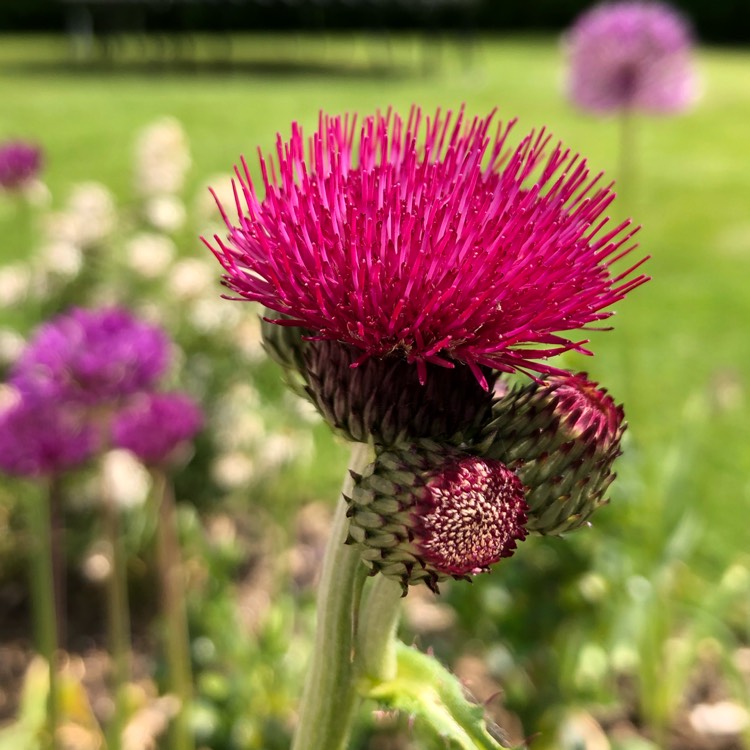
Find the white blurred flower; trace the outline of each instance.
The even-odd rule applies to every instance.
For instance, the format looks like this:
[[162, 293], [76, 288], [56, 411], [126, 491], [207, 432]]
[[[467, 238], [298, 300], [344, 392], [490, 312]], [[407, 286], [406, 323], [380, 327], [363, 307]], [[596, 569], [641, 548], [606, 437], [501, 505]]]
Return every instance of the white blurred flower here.
[[175, 297], [182, 301], [195, 299], [204, 295], [217, 283], [213, 265], [209, 263], [207, 259], [203, 260], [196, 258], [188, 258], [179, 261], [173, 266], [167, 278], [168, 289]]
[[87, 553], [81, 565], [81, 570], [84, 576], [90, 581], [94, 583], [100, 583], [108, 579], [112, 570], [112, 565], [109, 553], [109, 545], [101, 542], [96, 542]]
[[750, 715], [747, 709], [735, 702], [724, 700], [713, 704], [705, 703], [698, 704], [691, 709], [689, 716], [690, 723], [694, 730], [700, 734], [704, 735], [721, 736], [738, 735], [750, 726]]
[[10, 365], [18, 359], [22, 352], [26, 344], [25, 339], [16, 331], [12, 329], [4, 327], [0, 329], [0, 365]]
[[259, 460], [265, 471], [271, 472], [285, 467], [304, 455], [309, 456], [313, 448], [309, 433], [297, 433], [293, 435], [278, 433], [268, 436], [259, 446]]
[[128, 451], [114, 448], [104, 455], [102, 463], [102, 469], [107, 489], [116, 505], [123, 508], [130, 508], [143, 504], [147, 498], [151, 487], [151, 478], [146, 468]]
[[237, 305], [232, 305], [218, 297], [205, 297], [196, 300], [189, 310], [188, 317], [193, 326], [202, 333], [221, 333], [230, 330], [240, 322], [241, 314]]
[[95, 182], [87, 182], [74, 185], [64, 210], [48, 214], [45, 219], [44, 230], [49, 243], [65, 243], [84, 249], [97, 244], [108, 238], [115, 228], [117, 217], [115, 203], [110, 191], [102, 184]]
[[147, 222], [153, 227], [161, 231], [170, 233], [179, 230], [186, 222], [186, 210], [184, 204], [178, 197], [171, 195], [161, 195], [150, 198], [144, 206], [144, 212]]
[[38, 256], [41, 265], [45, 272], [66, 279], [75, 278], [80, 272], [83, 266], [83, 253], [78, 246], [64, 239], [53, 240], [42, 247]]
[[151, 279], [156, 278], [164, 274], [176, 255], [176, 246], [172, 239], [165, 235], [149, 232], [143, 232], [135, 235], [126, 242], [125, 247], [126, 262], [131, 269], [142, 276]]
[[10, 410], [18, 404], [22, 397], [16, 387], [3, 383], [0, 386], [0, 413]]
[[186, 175], [191, 165], [191, 158], [187, 136], [180, 122], [173, 117], [163, 117], [143, 129], [137, 139], [135, 150], [135, 182], [137, 191], [145, 197], [177, 193], [181, 191], [184, 185]]
[[0, 267], [0, 307], [4, 308], [8, 308], [16, 306], [23, 302], [29, 295], [31, 284], [31, 270], [26, 264], [20, 263], [13, 264]]
[[259, 309], [258, 305], [253, 305], [253, 309], [249, 311], [247, 305], [232, 304], [225, 300], [221, 300], [222, 304], [238, 309], [238, 320], [233, 332], [233, 340], [238, 350], [248, 362], [256, 362], [265, 358], [265, 354], [262, 337], [260, 320], [257, 313]]
[[225, 226], [221, 220], [216, 201], [211, 191], [215, 194], [219, 202], [225, 206], [232, 206], [235, 201], [232, 183], [233, 176], [229, 174], [217, 174], [210, 177], [203, 183], [196, 196], [194, 207], [195, 214], [200, 221], [214, 222], [218, 225]]
[[252, 459], [241, 452], [236, 451], [221, 455], [214, 461], [211, 470], [212, 477], [217, 484], [225, 489], [236, 489], [245, 486], [251, 482], [255, 475], [255, 465]]

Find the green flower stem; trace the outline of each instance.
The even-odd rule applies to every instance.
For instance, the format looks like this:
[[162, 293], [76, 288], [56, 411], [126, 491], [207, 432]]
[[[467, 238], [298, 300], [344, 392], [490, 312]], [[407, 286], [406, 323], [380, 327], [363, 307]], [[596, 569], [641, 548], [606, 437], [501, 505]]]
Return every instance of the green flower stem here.
[[[52, 550], [52, 535], [49, 497], [40, 492], [35, 492], [30, 499], [28, 510], [28, 521], [31, 534], [33, 547], [30, 551], [31, 579], [31, 590], [37, 647], [47, 662], [49, 671], [49, 694], [47, 708], [47, 737], [43, 747], [55, 748], [55, 733], [60, 720], [59, 695], [56, 664], [58, 618], [55, 602], [55, 587]], [[51, 479], [49, 488], [51, 494], [54, 481]]]
[[127, 572], [124, 547], [120, 526], [119, 509], [108, 484], [104, 471], [102, 471], [102, 498], [104, 536], [108, 546], [111, 567], [106, 586], [109, 646], [112, 663], [112, 688], [114, 696], [114, 713], [107, 732], [107, 750], [120, 750], [122, 743], [122, 734], [126, 723], [127, 713], [127, 687], [130, 676], [130, 629], [127, 584]]
[[[292, 750], [345, 750], [356, 704], [352, 659], [353, 633], [359, 600], [367, 572], [356, 549], [343, 543], [347, 533], [346, 502], [340, 497], [326, 552], [318, 591], [317, 624], [313, 655], [308, 670], [299, 713], [299, 723], [292, 745]], [[371, 448], [366, 444], [354, 444], [349, 465], [350, 471], [361, 473], [371, 460]], [[353, 479], [348, 472], [341, 493], [349, 496], [353, 486]]]
[[635, 120], [634, 113], [628, 108], [624, 108], [620, 114], [620, 130], [619, 161], [616, 187], [620, 206], [627, 214], [634, 208], [637, 154], [635, 146]]
[[169, 690], [180, 699], [180, 709], [172, 725], [170, 737], [172, 750], [192, 750], [194, 743], [189, 724], [189, 708], [192, 697], [192, 675], [190, 653], [190, 642], [186, 607], [184, 569], [181, 561], [177, 525], [177, 517], [173, 486], [163, 470], [153, 470], [154, 490], [152, 497], [155, 507], [157, 560], [162, 596], [164, 640], [169, 679]]
[[358, 679], [374, 683], [393, 680], [396, 675], [397, 666], [396, 649], [396, 633], [401, 610], [402, 589], [399, 583], [382, 575], [378, 575], [373, 579], [363, 605], [357, 634], [356, 651], [356, 667]]

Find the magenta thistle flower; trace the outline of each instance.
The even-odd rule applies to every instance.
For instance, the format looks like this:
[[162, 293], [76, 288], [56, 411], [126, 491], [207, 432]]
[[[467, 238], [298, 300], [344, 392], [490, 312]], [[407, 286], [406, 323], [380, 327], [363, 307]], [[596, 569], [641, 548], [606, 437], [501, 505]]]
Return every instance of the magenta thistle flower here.
[[235, 222], [220, 205], [230, 234], [207, 244], [225, 269], [224, 283], [241, 298], [256, 301], [279, 313], [278, 324], [301, 327], [312, 340], [332, 340], [359, 351], [354, 368], [369, 358], [399, 357], [414, 365], [423, 383], [430, 365], [450, 368], [466, 364], [484, 387], [488, 386], [485, 369], [556, 372], [546, 359], [570, 349], [588, 353], [585, 340], [571, 334], [611, 316], [610, 307], [647, 278], [635, 272], [642, 260], [618, 272], [612, 266], [633, 249], [628, 222], [609, 229], [605, 213], [615, 194], [590, 173], [585, 161], [552, 140], [544, 130], [528, 134], [514, 147], [509, 139], [513, 124], [493, 126], [493, 115], [466, 121], [463, 111], [426, 117], [415, 107], [406, 122], [393, 112], [367, 117], [357, 131], [356, 117], [321, 117], [316, 133], [306, 142], [297, 123], [286, 143], [278, 136], [275, 162], [260, 161], [265, 198], [258, 197], [246, 163], [237, 173]]
[[583, 14], [570, 30], [567, 40], [569, 63], [568, 93], [573, 102], [584, 109], [602, 113], [631, 110], [659, 113], [669, 113], [684, 110], [693, 103], [696, 95], [696, 80], [692, 59], [692, 41], [690, 29], [685, 19], [668, 5], [658, 2], [627, 1], [599, 4]]
[[193, 438], [203, 425], [203, 415], [197, 404], [188, 396], [182, 393], [155, 393], [141, 395], [132, 400], [115, 418], [113, 426], [113, 441], [116, 446], [130, 451], [146, 464], [157, 465], [165, 462], [179, 445]]
[[81, 413], [48, 399], [21, 398], [0, 414], [0, 470], [12, 475], [28, 477], [46, 476], [77, 467], [92, 457], [97, 448], [96, 434], [92, 426], [85, 422]]
[[21, 189], [38, 175], [42, 164], [42, 154], [39, 148], [29, 143], [20, 141], [10, 141], [0, 144], [0, 188], [10, 191]]
[[11, 373], [11, 382], [24, 393], [42, 394], [71, 402], [92, 405], [109, 404], [153, 386], [168, 364], [169, 342], [165, 333], [157, 327], [133, 317], [130, 312], [118, 308], [94, 310], [76, 308], [41, 325]]

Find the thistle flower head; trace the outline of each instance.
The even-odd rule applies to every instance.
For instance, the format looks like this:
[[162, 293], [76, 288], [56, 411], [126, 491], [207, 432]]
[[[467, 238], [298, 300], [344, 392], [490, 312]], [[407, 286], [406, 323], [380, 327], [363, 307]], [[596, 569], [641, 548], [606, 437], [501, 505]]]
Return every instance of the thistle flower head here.
[[406, 594], [408, 585], [422, 582], [436, 591], [438, 582], [449, 577], [464, 578], [488, 570], [489, 566], [513, 554], [517, 543], [525, 538], [526, 509], [523, 486], [515, 474], [499, 461], [481, 458], [428, 440], [422, 440], [379, 451], [376, 459], [355, 482], [348, 513], [350, 518], [349, 541], [358, 545], [364, 561], [374, 573], [379, 572], [400, 582]]
[[83, 418], [81, 413], [61, 405], [54, 399], [19, 397], [5, 407], [0, 414], [0, 470], [15, 476], [32, 477], [46, 476], [77, 467], [92, 457], [97, 447], [96, 432]]
[[42, 161], [42, 152], [37, 146], [23, 141], [10, 141], [0, 144], [0, 189], [11, 191], [21, 189], [35, 178], [41, 169]]
[[13, 368], [10, 381], [23, 393], [40, 394], [68, 401], [91, 405], [109, 404], [152, 386], [164, 371], [168, 363], [169, 343], [167, 336], [161, 329], [135, 318], [126, 310], [117, 308], [94, 310], [76, 308], [67, 313], [60, 315], [41, 326]]
[[127, 449], [147, 465], [158, 465], [167, 461], [179, 445], [193, 438], [203, 425], [203, 416], [199, 407], [190, 397], [182, 393], [154, 393], [139, 395], [117, 414], [113, 424], [113, 442], [116, 447]]
[[504, 462], [515, 471], [527, 489], [528, 519], [527, 530], [543, 534], [558, 534], [581, 526], [605, 500], [605, 493], [614, 478], [612, 466], [620, 451], [620, 442], [625, 429], [624, 413], [607, 392], [582, 374], [573, 375], [555, 375], [508, 392], [493, 406], [493, 419], [485, 426], [481, 450], [483, 456]]
[[627, 109], [658, 113], [678, 112], [685, 109], [694, 101], [696, 94], [696, 79], [692, 61], [692, 42], [690, 29], [684, 18], [668, 4], [638, 0], [626, 0], [622, 2], [602, 3], [584, 13], [568, 33], [567, 42], [569, 61], [568, 93], [573, 102], [584, 109], [604, 113]]
[[307, 329], [312, 339], [332, 341], [357, 351], [354, 368], [369, 359], [398, 358], [416, 367], [420, 382], [426, 382], [429, 366], [451, 368], [465, 364], [484, 387], [489, 387], [482, 369], [553, 371], [546, 358], [570, 349], [585, 351], [584, 341], [570, 334], [610, 316], [609, 308], [646, 279], [634, 271], [640, 263], [615, 273], [613, 264], [632, 249], [627, 224], [605, 229], [607, 208], [614, 196], [579, 156], [552, 142], [546, 131], [532, 132], [514, 146], [510, 139], [513, 123], [494, 126], [494, 115], [468, 120], [463, 111], [426, 117], [415, 107], [406, 120], [391, 112], [368, 117], [357, 127], [356, 117], [321, 117], [316, 131], [307, 143], [297, 123], [288, 142], [278, 136], [275, 162], [260, 159], [264, 196], [258, 196], [246, 164], [237, 170], [235, 220], [221, 207], [229, 235], [208, 244], [224, 267], [224, 283], [241, 298], [258, 301], [278, 314], [275, 322]]

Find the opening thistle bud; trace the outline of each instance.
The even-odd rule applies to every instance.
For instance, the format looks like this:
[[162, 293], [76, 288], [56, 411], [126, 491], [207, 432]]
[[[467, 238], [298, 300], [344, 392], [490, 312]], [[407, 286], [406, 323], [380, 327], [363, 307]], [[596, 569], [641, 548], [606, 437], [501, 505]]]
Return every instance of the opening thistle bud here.
[[380, 572], [399, 581], [406, 593], [410, 584], [424, 583], [436, 592], [438, 582], [450, 578], [466, 578], [488, 570], [491, 565], [513, 554], [517, 543], [525, 538], [526, 508], [523, 485], [514, 473], [499, 461], [481, 458], [425, 439], [381, 451], [362, 476], [357, 476], [349, 507], [350, 526], [349, 541], [358, 544], [364, 560], [374, 574]]
[[605, 390], [581, 373], [576, 375], [556, 375], [508, 392], [493, 406], [493, 418], [482, 433], [483, 456], [501, 461], [516, 472], [527, 489], [528, 517], [527, 530], [541, 534], [557, 534], [580, 527], [605, 500], [605, 493], [615, 477], [611, 467], [620, 452], [620, 441], [626, 427], [623, 410]]

